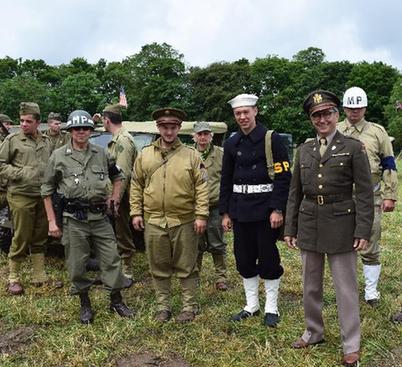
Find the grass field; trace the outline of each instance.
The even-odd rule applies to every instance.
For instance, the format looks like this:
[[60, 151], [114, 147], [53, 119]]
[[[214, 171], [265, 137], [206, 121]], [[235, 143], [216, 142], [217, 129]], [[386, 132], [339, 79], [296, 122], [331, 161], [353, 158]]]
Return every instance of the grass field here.
[[[7, 260], [4, 255], [0, 255], [0, 366], [163, 366], [167, 367], [192, 366], [231, 366], [302, 367], [306, 366], [325, 367], [338, 366], [342, 353], [336, 310], [335, 297], [328, 271], [325, 286], [324, 317], [326, 325], [326, 343], [306, 350], [295, 350], [290, 347], [291, 343], [302, 334], [304, 327], [302, 301], [301, 266], [298, 252], [288, 250], [282, 242], [280, 246], [285, 272], [282, 283], [279, 303], [281, 315], [281, 321], [277, 329], [267, 329], [262, 324], [262, 316], [234, 324], [229, 321], [230, 315], [239, 311], [245, 303], [240, 278], [235, 269], [230, 236], [228, 236], [230, 292], [219, 293], [215, 290], [212, 262], [209, 254], [205, 256], [199, 301], [202, 311], [193, 324], [179, 325], [173, 321], [161, 325], [153, 320], [155, 305], [144, 253], [136, 256], [136, 276], [140, 281], [124, 293], [127, 303], [137, 311], [136, 317], [130, 320], [122, 319], [108, 311], [109, 300], [105, 292], [99, 287], [92, 289], [91, 297], [96, 316], [94, 324], [89, 326], [80, 325], [78, 316], [79, 304], [78, 298], [69, 296], [67, 274], [60, 259], [47, 259], [47, 270], [52, 278], [61, 278], [67, 283], [64, 289], [34, 288], [29, 285], [28, 268], [22, 277], [27, 290], [23, 296], [13, 297], [6, 294]], [[383, 227], [382, 254], [383, 271], [380, 284], [381, 302], [378, 308], [372, 309], [364, 303], [361, 264], [359, 263], [362, 335], [362, 357], [361, 366], [380, 367], [402, 367], [402, 326], [392, 324], [389, 320], [391, 315], [402, 308], [402, 258], [401, 254], [402, 236], [402, 206], [399, 202], [397, 211], [384, 215]], [[177, 314], [180, 310], [179, 288], [176, 281], [174, 287], [173, 312]], [[398, 162], [400, 176], [402, 171], [402, 162]]]

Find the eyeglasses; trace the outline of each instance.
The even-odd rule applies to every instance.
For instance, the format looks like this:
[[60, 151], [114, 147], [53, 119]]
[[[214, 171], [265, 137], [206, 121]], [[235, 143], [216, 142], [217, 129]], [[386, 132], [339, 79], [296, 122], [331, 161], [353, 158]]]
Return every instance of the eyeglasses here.
[[326, 120], [327, 120], [331, 117], [333, 113], [337, 112], [337, 109], [333, 108], [331, 109], [324, 110], [322, 111], [318, 111], [310, 115], [310, 118], [314, 121], [320, 121], [322, 117]]
[[82, 126], [84, 127], [72, 127], [72, 130], [77, 131], [84, 130], [82, 131], [87, 131], [91, 129], [91, 128], [87, 126]]

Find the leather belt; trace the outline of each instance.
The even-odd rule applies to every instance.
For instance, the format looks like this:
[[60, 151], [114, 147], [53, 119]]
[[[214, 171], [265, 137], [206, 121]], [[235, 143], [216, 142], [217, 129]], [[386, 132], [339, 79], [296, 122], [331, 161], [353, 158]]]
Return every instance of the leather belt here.
[[271, 184], [265, 184], [251, 185], [243, 184], [245, 185], [240, 185], [234, 184], [233, 187], [233, 192], [236, 193], [248, 194], [259, 193], [263, 193], [272, 192], [275, 185]]
[[339, 202], [346, 200], [351, 200], [352, 198], [352, 194], [342, 194], [322, 195], [307, 195], [307, 194], [303, 197], [307, 200], [315, 202], [319, 205], [330, 204], [330, 203]]

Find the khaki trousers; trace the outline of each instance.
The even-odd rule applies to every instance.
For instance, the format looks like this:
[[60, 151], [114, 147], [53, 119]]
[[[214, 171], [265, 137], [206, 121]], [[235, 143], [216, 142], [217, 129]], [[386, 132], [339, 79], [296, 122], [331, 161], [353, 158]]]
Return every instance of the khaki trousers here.
[[123, 258], [131, 258], [135, 251], [132, 234], [130, 227], [130, 219], [129, 210], [130, 212], [128, 193], [127, 195], [127, 191], [123, 196], [119, 207], [118, 216], [115, 221], [115, 225], [117, 245], [118, 251], [122, 259]]
[[[339, 254], [327, 254], [327, 257], [335, 288], [339, 322], [344, 354], [355, 352], [360, 349], [360, 330], [359, 299], [356, 269], [357, 265], [357, 252], [347, 252]], [[319, 341], [324, 338], [324, 324], [322, 316], [323, 298], [323, 282], [325, 259], [325, 254], [302, 250], [301, 254], [303, 269], [303, 299], [306, 329], [302, 337], [305, 342], [310, 343], [314, 343]]]
[[48, 223], [44, 206], [43, 199], [40, 197], [32, 197], [7, 193], [7, 199], [10, 208], [14, 233], [9, 253], [8, 258], [15, 261], [22, 261], [28, 254], [43, 253], [44, 251], [44, 246], [48, 237]]

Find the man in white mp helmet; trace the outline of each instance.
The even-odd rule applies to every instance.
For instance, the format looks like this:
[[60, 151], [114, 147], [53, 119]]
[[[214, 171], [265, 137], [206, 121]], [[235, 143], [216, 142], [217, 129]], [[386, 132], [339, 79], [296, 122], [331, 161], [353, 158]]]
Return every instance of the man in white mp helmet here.
[[379, 243], [381, 235], [381, 216], [382, 212], [393, 212], [397, 198], [397, 184], [398, 184], [395, 160], [392, 145], [389, 137], [384, 127], [380, 125], [365, 120], [365, 116], [367, 104], [367, 96], [364, 90], [358, 87], [352, 87], [346, 90], [343, 99], [343, 107], [346, 115], [346, 119], [338, 124], [338, 130], [345, 135], [355, 137], [364, 143], [369, 160], [374, 194], [375, 214], [371, 235], [370, 242], [367, 250], [359, 252], [362, 257], [365, 282], [365, 299], [368, 304], [373, 307], [377, 304], [380, 296], [377, 287], [381, 269], [380, 259], [379, 258], [380, 250]]

